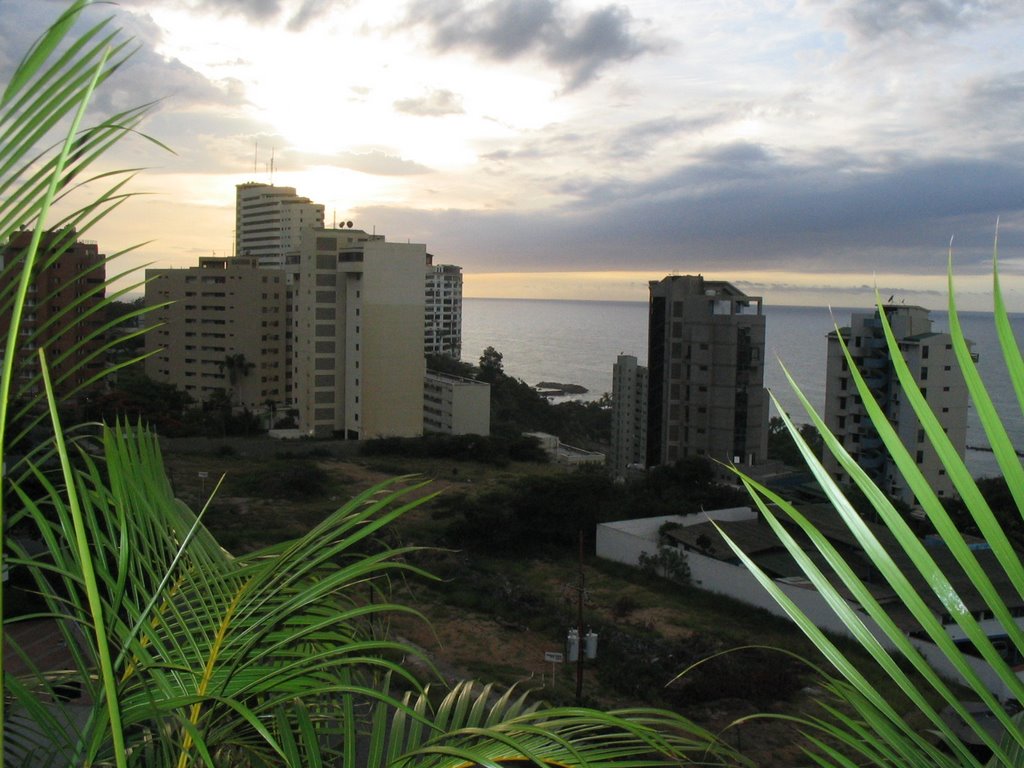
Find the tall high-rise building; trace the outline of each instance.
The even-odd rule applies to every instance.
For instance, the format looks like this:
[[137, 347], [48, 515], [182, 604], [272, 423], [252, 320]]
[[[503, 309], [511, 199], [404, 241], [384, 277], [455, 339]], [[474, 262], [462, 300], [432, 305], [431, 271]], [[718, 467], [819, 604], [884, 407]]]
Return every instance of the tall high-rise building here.
[[638, 365], [636, 356], [619, 355], [613, 369], [612, 415], [611, 432], [611, 451], [608, 463], [610, 473], [616, 478], [625, 478], [630, 467], [642, 467], [646, 466], [648, 374], [648, 368]]
[[236, 185], [235, 255], [255, 257], [260, 267], [282, 267], [289, 258], [297, 255], [301, 245], [301, 234], [305, 229], [324, 227], [324, 206], [296, 194], [295, 188], [276, 186], [255, 181]]
[[[105, 295], [105, 258], [94, 241], [78, 240], [75, 229], [60, 229], [43, 233], [21, 320], [16, 353], [17, 369], [11, 392], [12, 399], [41, 394], [43, 387], [38, 362], [38, 349], [44, 348], [51, 381], [59, 398], [71, 398], [92, 388], [91, 379], [102, 371], [105, 362], [102, 356], [104, 316], [97, 310]], [[0, 297], [11, 297], [21, 275], [19, 264], [32, 239], [33, 231], [25, 230], [13, 234], [0, 253]], [[12, 315], [9, 309], [0, 314], [0, 355], [6, 340]]]
[[650, 283], [648, 342], [648, 399], [647, 466], [666, 464], [688, 457], [703, 456], [719, 460], [758, 463], [765, 461], [767, 446], [768, 396], [763, 387], [765, 336], [765, 321], [760, 297], [747, 296], [727, 281], [709, 281], [699, 276], [671, 276]]
[[173, 269], [146, 269], [146, 304], [155, 308], [147, 319], [160, 325], [145, 335], [145, 372], [150, 378], [172, 384], [188, 393], [197, 402], [207, 401], [218, 392], [228, 396], [234, 405], [258, 412], [272, 402], [275, 408], [289, 403], [289, 362], [286, 352], [286, 335], [288, 328], [288, 304], [286, 278], [283, 270], [260, 268], [254, 257], [216, 258], [201, 258], [197, 267]]
[[344, 435], [348, 439], [421, 435], [423, 430], [424, 344], [424, 270], [427, 260], [425, 244], [386, 243], [384, 237], [353, 229], [308, 229], [303, 232], [299, 256], [286, 266], [292, 285], [292, 346], [293, 392], [301, 430], [316, 436]]
[[[884, 336], [879, 311], [853, 313], [850, 326], [829, 333], [825, 401], [825, 423], [855, 460], [885, 492], [913, 504], [913, 495], [882, 443], [858, 394], [840, 344], [840, 334], [871, 392], [919, 468], [939, 496], [950, 497], [954, 492], [952, 484], [913, 411], [895, 375]], [[968, 393], [948, 333], [933, 332], [928, 310], [918, 306], [886, 304], [882, 308], [920, 390], [961, 457], [965, 453]], [[824, 460], [826, 469], [840, 482], [848, 479], [832, 455], [827, 451]]]
[[[435, 265], [429, 262], [426, 271], [424, 343], [424, 352], [428, 355], [445, 355], [457, 360], [461, 359], [462, 299], [463, 280], [461, 267], [453, 265]], [[432, 256], [428, 255], [428, 260], [432, 263]]]

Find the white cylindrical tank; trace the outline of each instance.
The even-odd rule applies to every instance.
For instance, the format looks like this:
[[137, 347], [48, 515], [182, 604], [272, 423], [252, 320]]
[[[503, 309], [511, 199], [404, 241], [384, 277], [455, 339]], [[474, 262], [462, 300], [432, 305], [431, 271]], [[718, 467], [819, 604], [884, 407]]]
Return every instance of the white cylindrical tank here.
[[574, 628], [569, 630], [566, 641], [567, 651], [567, 658], [568, 662], [576, 662], [579, 657], [579, 637], [578, 630]]
[[589, 630], [585, 636], [585, 643], [584, 647], [585, 651], [585, 658], [591, 660], [596, 658], [597, 654], [598, 634]]

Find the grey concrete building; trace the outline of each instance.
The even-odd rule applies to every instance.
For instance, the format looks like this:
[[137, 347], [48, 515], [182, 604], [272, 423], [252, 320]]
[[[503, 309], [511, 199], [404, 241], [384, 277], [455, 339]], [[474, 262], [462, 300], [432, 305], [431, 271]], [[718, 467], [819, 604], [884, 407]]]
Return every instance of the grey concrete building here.
[[[911, 407], [896, 377], [885, 340], [879, 311], [853, 313], [850, 325], [829, 333], [825, 401], [825, 422], [855, 460], [884, 491], [909, 503], [914, 503], [913, 494], [896, 468], [869, 418], [855, 385], [840, 343], [841, 336], [871, 392], [924, 476], [938, 496], [948, 497], [954, 494], [953, 486]], [[950, 334], [935, 332], [928, 311], [922, 307], [886, 303], [882, 308], [899, 343], [900, 350], [920, 390], [961, 457], [965, 453], [967, 422], [967, 390], [952, 348]], [[849, 480], [831, 454], [825, 453], [825, 467], [838, 481]]]
[[611, 440], [611, 451], [608, 462], [609, 472], [616, 478], [625, 478], [631, 467], [641, 469], [646, 466], [648, 404], [648, 368], [639, 365], [635, 356], [619, 355], [613, 369]]
[[765, 461], [767, 444], [768, 398], [763, 386], [765, 337], [765, 323], [761, 297], [748, 296], [728, 282], [707, 280], [700, 276], [671, 276], [650, 283], [648, 342], [648, 378], [647, 466], [669, 464], [686, 457], [703, 456], [722, 461], [758, 463]]

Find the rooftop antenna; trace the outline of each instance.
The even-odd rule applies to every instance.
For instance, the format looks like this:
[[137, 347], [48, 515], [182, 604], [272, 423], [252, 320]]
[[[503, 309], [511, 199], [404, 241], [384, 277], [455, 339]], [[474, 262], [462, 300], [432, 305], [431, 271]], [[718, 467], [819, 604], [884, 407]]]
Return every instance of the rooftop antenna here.
[[254, 143], [254, 157], [253, 170], [254, 178], [257, 173], [258, 151], [258, 139]]
[[336, 229], [337, 225], [336, 208], [334, 208], [332, 212], [332, 229]]
[[272, 147], [272, 150], [270, 162], [270, 183], [272, 187], [273, 185], [274, 163], [274, 154], [276, 148]]

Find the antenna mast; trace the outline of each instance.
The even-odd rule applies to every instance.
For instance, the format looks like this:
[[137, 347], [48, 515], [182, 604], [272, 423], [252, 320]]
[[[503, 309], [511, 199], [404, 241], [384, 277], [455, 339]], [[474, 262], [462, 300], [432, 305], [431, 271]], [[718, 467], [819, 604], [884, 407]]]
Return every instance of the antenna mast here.
[[272, 150], [270, 162], [270, 183], [272, 187], [273, 185], [274, 163], [274, 158], [275, 148], [272, 147]]
[[254, 156], [253, 171], [254, 177], [257, 173], [258, 151], [258, 140], [254, 140]]

